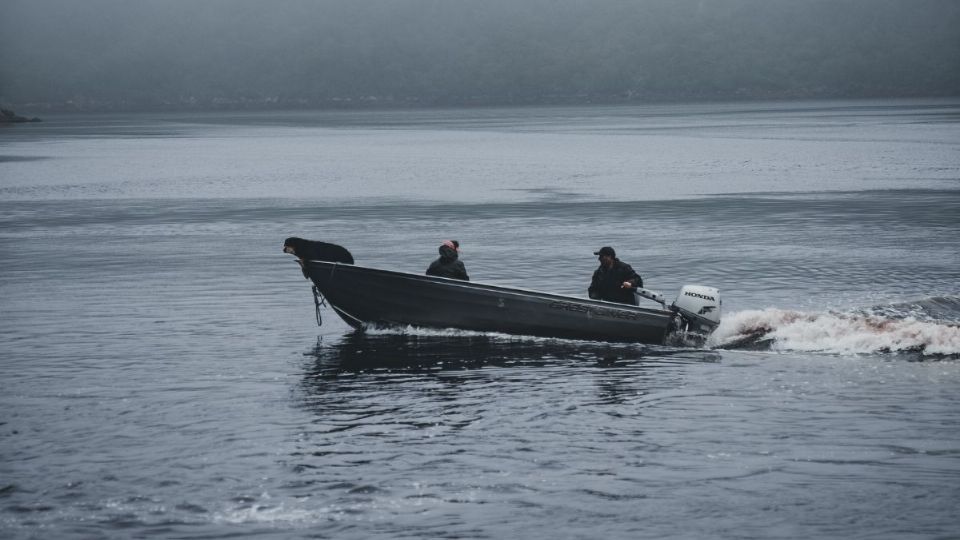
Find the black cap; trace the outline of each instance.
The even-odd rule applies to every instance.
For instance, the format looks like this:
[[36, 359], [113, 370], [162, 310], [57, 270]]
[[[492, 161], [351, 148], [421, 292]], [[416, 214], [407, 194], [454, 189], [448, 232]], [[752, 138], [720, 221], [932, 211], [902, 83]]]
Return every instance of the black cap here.
[[594, 252], [594, 255], [604, 256], [607, 255], [612, 257], [616, 257], [616, 253], [614, 249], [608, 246], [604, 246], [598, 251]]

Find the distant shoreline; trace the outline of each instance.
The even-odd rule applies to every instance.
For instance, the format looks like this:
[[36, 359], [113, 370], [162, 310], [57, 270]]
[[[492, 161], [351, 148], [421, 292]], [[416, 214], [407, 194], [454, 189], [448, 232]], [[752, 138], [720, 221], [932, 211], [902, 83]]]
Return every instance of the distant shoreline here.
[[41, 119], [36, 117], [30, 118], [19, 116], [11, 110], [4, 109], [0, 109], [0, 124], [18, 123], [41, 122]]
[[[266, 97], [262, 98], [201, 99], [193, 98], [167, 101], [161, 100], [80, 100], [65, 102], [35, 102], [14, 104], [17, 108], [50, 113], [90, 113], [221, 112], [238, 111], [261, 112], [299, 110], [346, 110], [350, 111], [383, 110], [552, 106], [590, 106], [690, 104], [703, 103], [758, 103], [782, 101], [883, 100], [918, 99], [941, 99], [960, 98], [960, 95], [931, 93], [865, 94], [844, 95], [829, 93], [795, 92], [782, 94], [748, 95], [713, 94], [673, 96], [658, 95], [632, 96], [588, 95], [520, 97], [502, 97], [482, 96], [447, 98], [406, 98], [369, 96], [319, 99]], [[20, 122], [41, 120], [18, 117]], [[4, 109], [4, 116], [13, 112]], [[10, 121], [0, 117], [0, 122]]]

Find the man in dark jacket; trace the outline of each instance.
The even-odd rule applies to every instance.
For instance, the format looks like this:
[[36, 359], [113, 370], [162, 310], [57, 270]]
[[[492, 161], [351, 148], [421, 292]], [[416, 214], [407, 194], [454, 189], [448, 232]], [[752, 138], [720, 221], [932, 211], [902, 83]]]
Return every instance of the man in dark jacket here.
[[627, 264], [616, 258], [616, 252], [612, 247], [606, 246], [593, 254], [598, 255], [600, 265], [593, 275], [591, 284], [588, 290], [589, 298], [633, 305], [638, 304], [634, 289], [643, 286], [642, 278]]
[[458, 259], [459, 243], [455, 240], [445, 240], [439, 248], [440, 257], [431, 263], [426, 272], [427, 275], [457, 279], [469, 281], [463, 262]]

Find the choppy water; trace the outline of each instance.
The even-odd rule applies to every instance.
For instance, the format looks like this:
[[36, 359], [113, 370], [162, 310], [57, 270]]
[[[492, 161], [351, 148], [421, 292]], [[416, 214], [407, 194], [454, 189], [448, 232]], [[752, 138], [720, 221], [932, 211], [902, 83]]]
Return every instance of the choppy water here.
[[[929, 101], [226, 115], [66, 117], [0, 130], [0, 536], [15, 538], [215, 538], [245, 535], [278, 538], [691, 538], [953, 538], [960, 526], [960, 290], [960, 101]], [[596, 263], [591, 251], [609, 243], [644, 276], [647, 285], [672, 297], [683, 283], [713, 284], [724, 294], [725, 321], [708, 349], [681, 349], [408, 329], [355, 334], [329, 310], [317, 329], [308, 284], [280, 247], [291, 234], [343, 244], [365, 265], [421, 272], [443, 238], [459, 238], [473, 280], [581, 295]]]

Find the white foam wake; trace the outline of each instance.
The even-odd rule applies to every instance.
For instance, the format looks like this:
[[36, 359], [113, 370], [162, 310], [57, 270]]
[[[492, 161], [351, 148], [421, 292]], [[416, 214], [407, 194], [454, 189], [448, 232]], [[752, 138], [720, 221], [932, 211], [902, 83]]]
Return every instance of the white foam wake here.
[[889, 352], [919, 352], [925, 355], [960, 355], [960, 326], [909, 317], [900, 319], [859, 313], [805, 312], [767, 308], [769, 309], [741, 311], [726, 315], [710, 340], [710, 346], [734, 348], [763, 346], [771, 350], [817, 352], [836, 354], [863, 354]]

